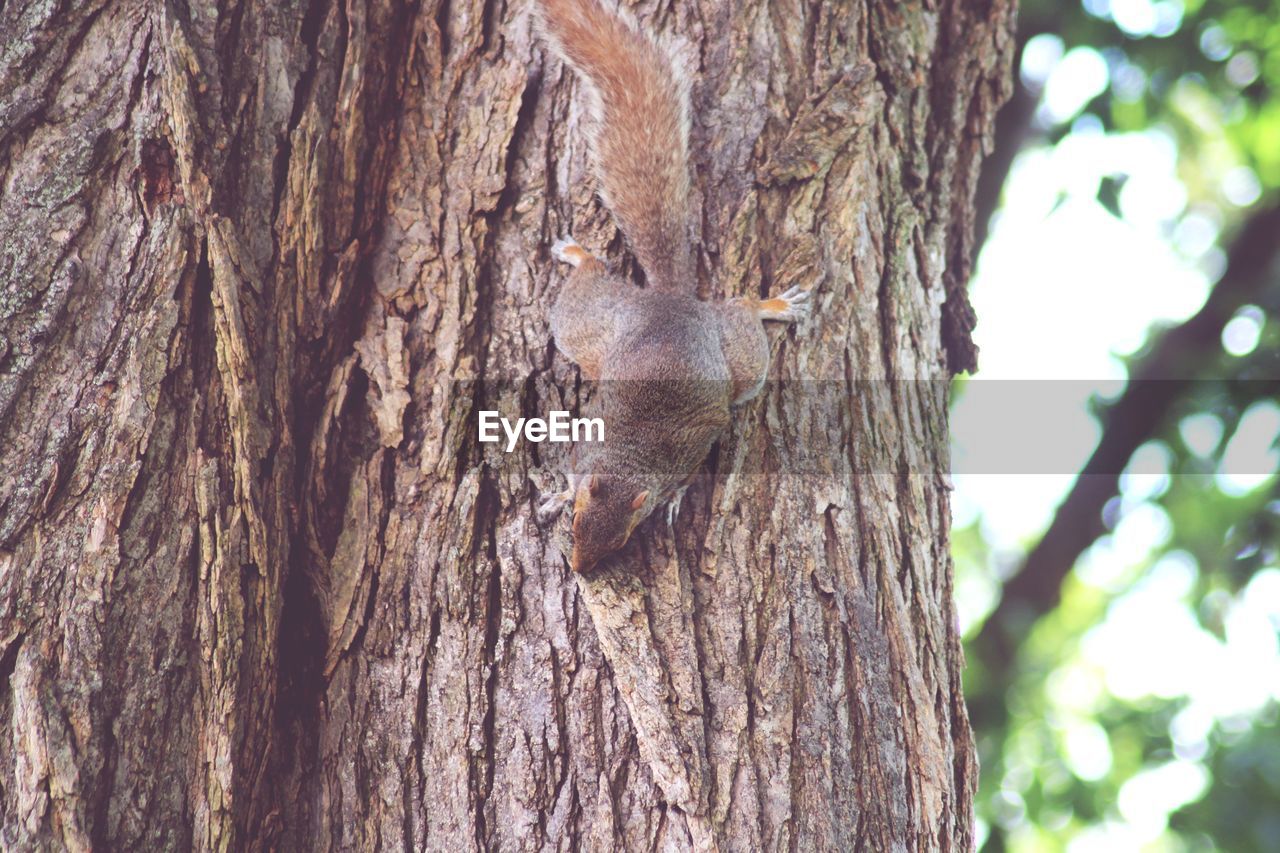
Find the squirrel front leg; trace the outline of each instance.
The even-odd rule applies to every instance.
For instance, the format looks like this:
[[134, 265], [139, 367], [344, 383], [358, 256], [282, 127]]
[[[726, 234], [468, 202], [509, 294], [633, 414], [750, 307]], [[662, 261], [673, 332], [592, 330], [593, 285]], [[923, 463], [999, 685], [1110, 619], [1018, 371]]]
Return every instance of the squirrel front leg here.
[[765, 321], [797, 322], [808, 314], [810, 292], [797, 286], [789, 289], [780, 295], [763, 300], [750, 297], [738, 297], [721, 304], [720, 311], [722, 349], [733, 381], [733, 406], [754, 398], [762, 388], [767, 375], [769, 356], [768, 340], [763, 325]]
[[581, 476], [571, 469], [566, 474], [567, 484], [564, 490], [550, 494], [541, 501], [537, 508], [537, 517], [540, 523], [546, 523], [555, 518], [563, 509], [567, 505], [574, 500]]

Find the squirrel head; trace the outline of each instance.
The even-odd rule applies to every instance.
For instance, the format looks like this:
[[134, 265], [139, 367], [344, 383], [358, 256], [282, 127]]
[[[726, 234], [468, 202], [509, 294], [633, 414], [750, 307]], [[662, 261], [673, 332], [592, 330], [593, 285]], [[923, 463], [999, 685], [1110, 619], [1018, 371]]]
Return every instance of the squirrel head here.
[[636, 488], [623, 480], [604, 478], [593, 474], [577, 489], [574, 502], [573, 529], [574, 539], [571, 565], [574, 571], [579, 573], [591, 570], [601, 559], [625, 546], [635, 526], [645, 517], [644, 509], [650, 490]]

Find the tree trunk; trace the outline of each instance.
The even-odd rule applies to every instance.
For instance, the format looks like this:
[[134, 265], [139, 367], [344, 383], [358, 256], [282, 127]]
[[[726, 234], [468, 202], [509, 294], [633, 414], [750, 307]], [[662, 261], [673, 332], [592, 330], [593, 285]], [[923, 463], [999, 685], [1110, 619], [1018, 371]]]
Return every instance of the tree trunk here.
[[[509, 453], [475, 440], [478, 410], [527, 415], [578, 406], [586, 389], [550, 342], [546, 312], [563, 276], [546, 249], [564, 231], [629, 269], [609, 215], [593, 197], [573, 77], [532, 38], [525, 4], [198, 1], [61, 4], [11, 0], [0, 5], [0, 835], [4, 848], [135, 849], [574, 849], [968, 849], [976, 765], [959, 683], [962, 660], [951, 597], [946, 470], [946, 379], [973, 362], [966, 295], [974, 184], [1013, 48], [1011, 3], [703, 2], [634, 7], [644, 26], [684, 37], [696, 59], [694, 154], [701, 208], [700, 291], [706, 298], [814, 287], [815, 317], [797, 329], [773, 333], [775, 384], [737, 413], [673, 528], [647, 521], [619, 564], [584, 579], [567, 570], [565, 521], [539, 527], [532, 510], [561, 462], [544, 444]], [[836, 402], [819, 418], [810, 398]]]

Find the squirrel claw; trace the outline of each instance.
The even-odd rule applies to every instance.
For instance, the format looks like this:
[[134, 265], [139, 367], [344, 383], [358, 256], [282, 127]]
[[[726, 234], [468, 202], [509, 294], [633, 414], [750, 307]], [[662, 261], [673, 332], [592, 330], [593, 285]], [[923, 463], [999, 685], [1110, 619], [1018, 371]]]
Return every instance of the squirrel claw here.
[[674, 529], [674, 524], [680, 508], [683, 498], [688, 487], [684, 486], [676, 491], [668, 503], [666, 517], [668, 528]]
[[810, 309], [810, 291], [804, 289], [797, 285], [790, 288], [782, 294], [780, 298], [787, 303], [783, 319], [794, 322], [808, 316]]

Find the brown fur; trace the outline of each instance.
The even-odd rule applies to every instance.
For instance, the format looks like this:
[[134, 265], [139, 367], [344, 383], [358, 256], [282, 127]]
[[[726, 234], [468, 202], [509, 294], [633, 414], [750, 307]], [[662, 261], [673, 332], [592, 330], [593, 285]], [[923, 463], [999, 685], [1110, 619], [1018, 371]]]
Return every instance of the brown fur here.
[[609, 274], [602, 263], [570, 240], [556, 244], [555, 255], [575, 267], [553, 305], [550, 319], [557, 346], [590, 378], [600, 380], [606, 434], [603, 448], [585, 451], [577, 463], [586, 473], [574, 491], [574, 571], [586, 571], [625, 545], [636, 525], [688, 483], [730, 421], [730, 406], [753, 396], [765, 381], [769, 350], [762, 320], [797, 320], [805, 295], [796, 290], [770, 300], [742, 299], [711, 305], [694, 298], [688, 223], [688, 179], [684, 95], [669, 57], [646, 35], [593, 0], [540, 0], [542, 28], [560, 55], [583, 76], [599, 107], [592, 149], [603, 194], [654, 286], [640, 290]]
[[671, 57], [653, 39], [616, 14], [606, 11], [598, 0], [540, 0], [542, 28], [561, 57], [583, 77], [593, 100], [592, 153], [601, 195], [611, 209], [650, 282], [660, 289], [694, 289], [690, 241], [687, 97]]

